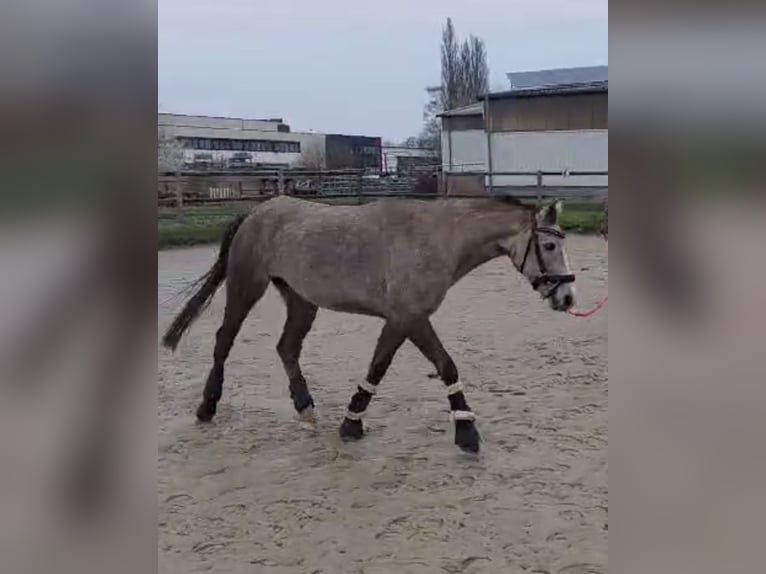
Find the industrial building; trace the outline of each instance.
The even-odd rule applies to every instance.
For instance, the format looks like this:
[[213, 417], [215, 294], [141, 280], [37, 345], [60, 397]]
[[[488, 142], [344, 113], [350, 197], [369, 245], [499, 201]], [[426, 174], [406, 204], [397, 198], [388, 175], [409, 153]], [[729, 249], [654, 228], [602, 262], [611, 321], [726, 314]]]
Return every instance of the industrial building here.
[[280, 118], [268, 119], [250, 119], [201, 116], [161, 113], [157, 115], [160, 145], [177, 145], [180, 150], [180, 168], [206, 168], [227, 169], [248, 167], [330, 169], [356, 168], [380, 171], [382, 167], [382, 152], [381, 139], [376, 137], [356, 136], [307, 132], [292, 132], [289, 125]]
[[449, 193], [470, 193], [515, 186], [532, 186], [538, 184], [537, 175], [517, 175], [523, 172], [555, 172], [560, 175], [545, 176], [545, 185], [564, 187], [605, 187], [609, 183], [606, 175], [582, 174], [577, 172], [608, 172], [608, 66], [599, 66], [514, 73], [508, 74], [510, 89], [487, 94], [475, 103], [442, 113], [442, 166]]

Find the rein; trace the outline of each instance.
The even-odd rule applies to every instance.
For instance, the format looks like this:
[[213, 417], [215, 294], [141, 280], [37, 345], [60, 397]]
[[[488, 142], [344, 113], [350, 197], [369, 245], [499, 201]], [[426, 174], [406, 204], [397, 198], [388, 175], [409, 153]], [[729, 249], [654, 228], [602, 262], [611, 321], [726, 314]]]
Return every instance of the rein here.
[[[596, 303], [594, 307], [589, 310], [585, 311], [575, 311], [570, 309], [568, 312], [572, 316], [580, 318], [586, 318], [595, 315], [600, 309], [604, 307], [607, 302], [608, 298], [608, 292]], [[608, 242], [608, 238], [606, 232], [603, 235], [605, 242], [609, 243]]]

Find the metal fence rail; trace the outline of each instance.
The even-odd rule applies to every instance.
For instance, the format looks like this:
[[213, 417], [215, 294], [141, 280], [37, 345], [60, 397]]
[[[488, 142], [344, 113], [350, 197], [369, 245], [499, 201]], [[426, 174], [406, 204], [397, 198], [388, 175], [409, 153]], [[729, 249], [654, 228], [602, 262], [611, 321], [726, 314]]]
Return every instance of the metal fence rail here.
[[[448, 196], [455, 197], [489, 195], [512, 195], [521, 199], [542, 201], [551, 198], [558, 198], [579, 203], [607, 203], [608, 185], [577, 185], [577, 179], [583, 177], [608, 177], [608, 171], [583, 171], [561, 172], [547, 171], [525, 172], [488, 172], [474, 171], [443, 174], [433, 170], [419, 170], [403, 174], [378, 174], [360, 170], [335, 170], [334, 171], [286, 170], [254, 170], [207, 172], [189, 171], [159, 174], [158, 183], [158, 205], [163, 206], [176, 206], [223, 203], [237, 201], [260, 201], [279, 195], [305, 197], [357, 199], [361, 202], [386, 197], [432, 198]], [[447, 178], [471, 178], [478, 183], [478, 192], [467, 194], [447, 193]], [[513, 176], [531, 178], [532, 185], [501, 184], [497, 178]], [[552, 178], [559, 178], [553, 183], [548, 183]]]

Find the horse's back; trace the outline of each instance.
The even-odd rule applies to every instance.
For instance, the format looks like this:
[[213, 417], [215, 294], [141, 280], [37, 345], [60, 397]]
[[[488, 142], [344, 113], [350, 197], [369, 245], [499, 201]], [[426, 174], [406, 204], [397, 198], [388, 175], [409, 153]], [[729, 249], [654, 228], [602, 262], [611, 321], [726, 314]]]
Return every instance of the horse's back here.
[[262, 204], [252, 212], [248, 242], [251, 252], [255, 250], [270, 276], [282, 279], [306, 299], [322, 307], [385, 316], [392, 301], [399, 298], [396, 292], [405, 288], [415, 295], [421, 291], [413, 277], [415, 273], [433, 265], [438, 252], [426, 247], [433, 239], [433, 228], [422, 221], [423, 207], [418, 204], [396, 200], [375, 202], [358, 206], [327, 205], [288, 197], [278, 197]]

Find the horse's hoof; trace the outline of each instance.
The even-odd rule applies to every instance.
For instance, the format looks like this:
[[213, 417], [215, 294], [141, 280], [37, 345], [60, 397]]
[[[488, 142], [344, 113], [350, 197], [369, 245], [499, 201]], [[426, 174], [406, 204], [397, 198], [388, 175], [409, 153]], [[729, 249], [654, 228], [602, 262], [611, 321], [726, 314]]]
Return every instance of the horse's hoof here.
[[456, 421], [455, 428], [455, 444], [461, 448], [464, 451], [475, 454], [479, 452], [481, 439], [477, 429], [473, 421]]
[[362, 439], [364, 432], [362, 421], [358, 420], [351, 420], [347, 418], [344, 418], [339, 430], [340, 437], [345, 441], [350, 441]]
[[204, 402], [199, 405], [196, 414], [198, 421], [203, 423], [210, 422], [216, 414], [216, 405]]
[[313, 406], [309, 406], [302, 410], [298, 415], [298, 418], [300, 425], [309, 428], [313, 428], [316, 426], [317, 422], [315, 415]]

